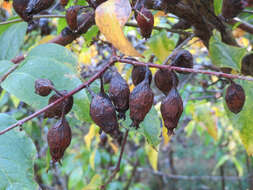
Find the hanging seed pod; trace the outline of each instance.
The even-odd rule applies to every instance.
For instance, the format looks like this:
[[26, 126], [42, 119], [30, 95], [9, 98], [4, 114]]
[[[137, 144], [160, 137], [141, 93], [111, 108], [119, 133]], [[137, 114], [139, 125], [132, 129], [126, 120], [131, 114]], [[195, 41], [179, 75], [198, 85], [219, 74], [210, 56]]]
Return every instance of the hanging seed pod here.
[[112, 78], [110, 82], [109, 93], [109, 95], [115, 107], [116, 111], [118, 111], [118, 117], [119, 119], [124, 118], [125, 120], [125, 112], [128, 110], [129, 106], [129, 98], [130, 92], [129, 87], [127, 83], [117, 71], [115, 73], [114, 71]]
[[[172, 59], [172, 66], [182, 67], [183, 68], [193, 68], [193, 57], [191, 53], [189, 51], [185, 50], [180, 50], [174, 54], [171, 59]], [[188, 72], [178, 71], [176, 71], [176, 72], [184, 74], [189, 74]]]
[[37, 79], [35, 82], [35, 93], [41, 96], [47, 96], [51, 93], [52, 89], [52, 86], [54, 86], [53, 82], [51, 80], [45, 79]]
[[[160, 109], [161, 111], [162, 117], [164, 121], [164, 124], [168, 131], [168, 135], [172, 135], [173, 133], [173, 131], [177, 126], [179, 120], [183, 111], [183, 103], [182, 99], [177, 90], [175, 85], [173, 85], [172, 89], [171, 89], [166, 98], [162, 101]], [[173, 84], [175, 84], [176, 79], [173, 79]]]
[[90, 115], [92, 119], [102, 130], [103, 131], [108, 134], [113, 138], [116, 139], [121, 145], [122, 135], [122, 134], [119, 128], [115, 107], [113, 105], [108, 95], [104, 92], [103, 84], [101, 81], [101, 92], [98, 94], [96, 94], [88, 88], [87, 88], [92, 98], [90, 106]]
[[248, 75], [253, 76], [253, 54], [249, 54], [245, 56], [244, 57], [242, 61], [241, 68], [241, 73], [244, 75]]
[[[71, 111], [73, 104], [73, 96], [71, 96], [67, 98], [60, 103], [52, 107], [45, 112], [44, 117], [45, 118], [54, 118], [52, 117], [59, 118], [61, 116], [64, 108], [65, 106], [65, 114], [69, 113]], [[62, 97], [62, 96], [58, 94], [53, 94], [49, 99], [48, 105], [54, 102], [60, 98]], [[59, 92], [64, 96], [69, 92], [65, 90]]]
[[62, 117], [48, 132], [47, 137], [48, 144], [50, 151], [51, 156], [54, 163], [60, 161], [61, 157], [62, 158], [67, 147], [70, 145], [72, 136], [71, 131], [71, 129], [68, 122], [65, 118], [66, 117]]
[[245, 94], [244, 90], [241, 85], [237, 84], [233, 82], [231, 82], [231, 85], [227, 88], [225, 97], [226, 103], [230, 111], [236, 114], [240, 112], [242, 109], [245, 102]]
[[31, 16], [41, 12], [42, 11], [47, 9], [53, 5], [54, 1], [55, 0], [30, 0], [26, 9], [26, 14], [31, 15]]
[[152, 106], [154, 97], [154, 95], [151, 88], [150, 89], [149, 78], [150, 74], [151, 76], [151, 71], [146, 66], [146, 71], [145, 78], [141, 83], [136, 86], [130, 94], [129, 100], [130, 112], [130, 117], [132, 121], [133, 121], [131, 126], [136, 126], [134, 127], [139, 128], [139, 124], [143, 121], [145, 117], [150, 110]]
[[148, 38], [149, 38], [152, 32], [152, 31], [154, 24], [154, 18], [150, 10], [147, 9], [143, 7], [138, 14], [136, 19], [137, 21], [138, 26], [139, 26], [141, 33], [142, 36], [147, 39]]
[[[146, 67], [144, 66], [134, 66], [133, 70], [132, 71], [132, 81], [135, 86], [136, 86], [144, 80], [146, 71]], [[151, 83], [152, 79], [152, 75], [153, 74], [149, 75], [149, 86]], [[149, 72], [151, 72], [150, 69]]]
[[77, 16], [79, 11], [82, 7], [83, 6], [76, 5], [74, 6], [72, 6], [67, 9], [66, 14], [66, 20], [69, 27], [72, 31], [76, 31], [78, 28]]
[[248, 5], [247, 0], [223, 0], [222, 13], [222, 14], [226, 19], [230, 19], [235, 17]]
[[60, 0], [60, 4], [64, 7], [68, 4], [69, 0]]
[[28, 5], [29, 1], [30, 0], [13, 0], [13, 7], [15, 11], [23, 20], [27, 22], [31, 20], [31, 19], [26, 13], [26, 9]]
[[178, 83], [178, 79], [176, 75], [173, 71], [165, 70], [159, 69], [161, 70], [157, 70], [157, 72], [155, 74], [154, 80], [156, 85], [158, 89], [162, 91], [165, 95], [167, 95], [173, 86], [173, 78], [175, 78], [176, 84], [175, 84], [177, 87]]
[[106, 134], [107, 133], [102, 132], [100, 136], [100, 140], [99, 145], [103, 147], [104, 146], [105, 146], [108, 140], [108, 138]]

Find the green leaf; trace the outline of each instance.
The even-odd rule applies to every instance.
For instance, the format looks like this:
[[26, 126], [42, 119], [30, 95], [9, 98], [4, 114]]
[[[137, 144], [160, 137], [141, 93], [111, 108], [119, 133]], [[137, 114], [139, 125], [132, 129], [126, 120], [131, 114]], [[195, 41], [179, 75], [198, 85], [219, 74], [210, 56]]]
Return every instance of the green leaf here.
[[222, 42], [221, 43], [221, 39], [220, 35], [215, 32], [215, 33], [211, 38], [209, 44], [209, 51], [211, 59], [213, 63], [214, 64], [221, 67], [229, 67], [239, 71], [241, 67], [240, 64], [242, 59], [245, 55], [247, 52], [246, 48], [242, 48], [231, 46], [228, 45]]
[[0, 60], [6, 59], [9, 60], [15, 57], [18, 53], [20, 48], [23, 43], [24, 39], [26, 33], [27, 25], [26, 23], [17, 23], [17, 24], [10, 26], [0, 37], [0, 50], [1, 48], [0, 55]]
[[253, 155], [253, 122], [252, 118], [253, 112], [253, 103], [252, 105], [253, 99], [253, 95], [252, 97], [253, 91], [253, 83], [249, 81], [238, 81], [237, 84], [238, 82], [242, 86], [245, 91], [246, 97], [245, 103], [243, 108], [242, 111], [237, 114], [230, 112], [227, 106], [224, 97], [224, 106], [227, 114], [234, 128], [238, 130], [240, 135], [240, 138], [246, 150], [249, 155]]
[[[39, 109], [47, 105], [48, 99], [50, 97], [41, 97], [34, 92], [34, 83], [36, 79], [41, 78], [46, 78], [52, 80], [55, 86], [59, 90], [66, 90], [70, 91], [78, 86], [82, 83], [80, 79], [76, 76], [77, 72], [76, 67], [77, 61], [74, 55], [64, 47], [54, 44], [43, 44], [33, 49], [29, 54], [23, 63], [2, 83], [2, 87], [7, 91], [12, 94], [18, 98], [22, 101], [30, 105], [35, 108]], [[74, 105], [73, 109], [78, 119], [89, 122], [91, 121], [89, 114], [89, 100], [86, 92], [83, 90], [78, 93], [74, 95]]]
[[[161, 124], [158, 113], [154, 107], [152, 106], [151, 110], [149, 112], [146, 116], [143, 122], [140, 123], [140, 129], [137, 130], [137, 132], [139, 132], [144, 135], [149, 143], [154, 147], [155, 147], [160, 143], [161, 139], [160, 140], [161, 128]], [[136, 130], [132, 127], [128, 127], [130, 126], [132, 122], [129, 115], [129, 110], [126, 114], [126, 120], [122, 122], [123, 126], [131, 130]]]
[[147, 44], [158, 59], [162, 62], [165, 60], [170, 53], [174, 49], [176, 44], [174, 40], [170, 38], [168, 38], [167, 33], [165, 30], [163, 30], [159, 33], [154, 35], [148, 40]]
[[[0, 137], [0, 189], [18, 190], [21, 189], [25, 190], [36, 189], [38, 188], [34, 180], [34, 176], [33, 167], [36, 154], [36, 149], [31, 139], [26, 136], [25, 132], [21, 132], [17, 129], [8, 132]], [[4, 129], [8, 126], [16, 122], [15, 120], [6, 114], [0, 114], [0, 130]]]
[[214, 0], [214, 11], [217, 16], [221, 14], [222, 10], [222, 8], [223, 0]]

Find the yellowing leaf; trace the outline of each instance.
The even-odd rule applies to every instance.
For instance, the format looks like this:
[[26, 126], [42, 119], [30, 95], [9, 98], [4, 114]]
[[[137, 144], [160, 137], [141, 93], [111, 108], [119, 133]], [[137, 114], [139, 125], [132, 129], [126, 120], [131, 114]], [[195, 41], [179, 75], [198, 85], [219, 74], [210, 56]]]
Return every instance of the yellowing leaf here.
[[115, 154], [116, 153], [118, 152], [118, 147], [113, 143], [111, 138], [109, 138], [109, 144], [113, 150]]
[[46, 36], [40, 40], [38, 44], [43, 44], [47, 43], [53, 39], [54, 38], [56, 37], [53, 35], [49, 35], [47, 36]]
[[145, 145], [145, 150], [148, 157], [148, 159], [152, 167], [156, 172], [158, 168], [157, 169], [158, 157], [158, 151], [155, 150], [152, 146], [147, 143]]
[[94, 175], [90, 182], [87, 186], [82, 189], [83, 190], [97, 190], [102, 184], [102, 180], [100, 175], [96, 174], [97, 175]]
[[94, 124], [93, 123], [90, 127], [88, 134], [84, 137], [84, 141], [88, 150], [90, 151], [91, 142], [93, 138], [96, 134], [96, 128]]
[[92, 169], [95, 170], [95, 162], [96, 148], [90, 155], [89, 162]]
[[142, 56], [132, 45], [127, 39], [124, 35], [122, 28], [128, 19], [130, 15], [131, 11], [129, 11], [129, 9], [130, 5], [128, 0], [108, 0], [96, 8], [95, 14], [95, 18], [96, 24], [100, 30], [100, 31], [113, 46], [126, 55], [131, 56], [142, 57]]
[[163, 124], [162, 133], [164, 140], [164, 145], [167, 145], [169, 142], [171, 138], [171, 136], [169, 136], [167, 132], [167, 129]]

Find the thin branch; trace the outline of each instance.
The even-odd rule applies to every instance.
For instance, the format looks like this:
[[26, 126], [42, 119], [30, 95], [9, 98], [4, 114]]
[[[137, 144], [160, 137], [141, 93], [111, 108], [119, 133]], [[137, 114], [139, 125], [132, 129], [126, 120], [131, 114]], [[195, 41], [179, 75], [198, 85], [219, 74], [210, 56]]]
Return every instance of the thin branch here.
[[19, 65], [15, 64], [17, 65], [13, 65], [0, 79], [0, 84], [14, 71], [17, 69]]
[[240, 25], [239, 23], [238, 27], [239, 28], [249, 33], [253, 34], [253, 25], [250, 24], [244, 21], [239, 19], [240, 18], [233, 18], [235, 19], [231, 19], [227, 21], [229, 24], [234, 25], [238, 23], [239, 21]]
[[[188, 36], [192, 34], [192, 33], [177, 29], [171, 29], [167, 27], [155, 26], [152, 28], [155, 30], [162, 31], [160, 30], [165, 30], [169, 32], [181, 34], [185, 35], [189, 35]], [[136, 24], [138, 23], [129, 22], [125, 24], [125, 26], [134, 27], [140, 27]]]
[[128, 190], [130, 186], [132, 181], [135, 176], [139, 163], [139, 160], [137, 160], [134, 165], [133, 168], [133, 170], [132, 170], [130, 178], [129, 178], [125, 187], [124, 190]]
[[123, 156], [124, 151], [127, 140], [129, 130], [126, 130], [123, 141], [121, 148], [121, 150], [119, 158], [115, 169], [110, 177], [105, 183], [105, 184], [102, 185], [100, 189], [102, 190], [105, 189], [108, 184], [111, 183], [111, 182], [115, 177], [118, 172], [119, 172], [120, 168], [121, 161]]
[[212, 75], [216, 76], [221, 77], [232, 79], [238, 79], [242, 80], [253, 81], [253, 78], [251, 77], [242, 76], [238, 75], [229, 74], [221, 72], [217, 72], [205, 70], [201, 70], [195, 69], [185, 68], [168, 65], [161, 65], [150, 63], [146, 63], [137, 61], [129, 60], [131, 59], [122, 58], [118, 58], [117, 61], [120, 62], [134, 65], [141, 66], [145, 66], [147, 65], [149, 67], [161, 69], [168, 69], [178, 71], [180, 71], [192, 73], [199, 73], [208, 75]]
[[191, 34], [189, 37], [184, 40], [181, 44], [176, 47], [173, 51], [166, 59], [163, 63], [163, 65], [166, 65], [168, 62], [176, 52], [189, 42], [191, 39], [192, 41], [192, 39], [195, 35], [196, 34]]
[[93, 82], [103, 74], [110, 66], [116, 62], [116, 60], [114, 56], [111, 61], [105, 66], [97, 73], [90, 79], [86, 82], [82, 84], [64, 96], [60, 98], [54, 102], [41, 109], [25, 118], [18, 121], [16, 123], [1, 131], [0, 130], [0, 135], [2, 135], [7, 132], [16, 127], [21, 126], [26, 122], [34, 118], [43, 113], [47, 110], [63, 101], [65, 99], [71, 96], [85, 88]]
[[[42, 18], [65, 18], [65, 15], [35, 15], [34, 17], [33, 15], [33, 20], [36, 20]], [[0, 22], [0, 25], [4, 25], [13, 23], [24, 22], [21, 18], [18, 19], [10, 20], [2, 22]]]

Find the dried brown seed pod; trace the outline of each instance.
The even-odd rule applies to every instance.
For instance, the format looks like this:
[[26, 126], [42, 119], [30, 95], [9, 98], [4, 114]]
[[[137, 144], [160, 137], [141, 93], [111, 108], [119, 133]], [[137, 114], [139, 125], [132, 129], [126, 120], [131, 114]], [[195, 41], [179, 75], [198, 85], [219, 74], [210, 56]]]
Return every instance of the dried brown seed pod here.
[[51, 93], [52, 89], [52, 86], [54, 86], [53, 82], [51, 80], [45, 79], [37, 79], [35, 82], [35, 93], [41, 96], [47, 96]]
[[[132, 81], [135, 86], [136, 86], [144, 80], [146, 71], [146, 67], [144, 66], [134, 66], [132, 72]], [[149, 75], [149, 84], [151, 84], [152, 80], [152, 75], [153, 74]], [[149, 72], [151, 72], [150, 69]]]
[[29, 15], [34, 15], [41, 12], [42, 11], [47, 9], [53, 5], [54, 1], [55, 0], [30, 0], [26, 9], [26, 13]]
[[78, 28], [78, 23], [77, 18], [79, 10], [83, 7], [82, 6], [76, 5], [74, 6], [72, 6], [67, 9], [66, 14], [66, 20], [69, 27], [72, 31], [76, 31]]
[[253, 54], [249, 54], [245, 56], [244, 57], [242, 61], [241, 68], [241, 73], [244, 75], [249, 75], [253, 76]]
[[150, 110], [152, 106], [154, 97], [154, 95], [151, 88], [150, 89], [149, 78], [151, 74], [151, 71], [146, 66], [146, 71], [145, 78], [141, 83], [136, 86], [130, 94], [129, 100], [130, 112], [130, 117], [132, 121], [133, 121], [132, 126], [136, 126], [134, 127], [139, 128], [139, 124], [143, 121], [145, 117]]
[[162, 91], [163, 93], [167, 95], [173, 86], [173, 80], [177, 81], [176, 82], [176, 87], [178, 84], [178, 79], [176, 75], [173, 71], [165, 70], [159, 69], [161, 70], [157, 70], [157, 72], [155, 74], [154, 80], [156, 85], [158, 89]]
[[66, 6], [68, 4], [69, 0], [60, 0], [60, 4], [63, 6]]
[[248, 5], [247, 0], [223, 0], [222, 14], [226, 19], [230, 19], [235, 17]]
[[53, 162], [58, 162], [62, 158], [67, 147], [70, 145], [72, 136], [71, 129], [68, 122], [65, 118], [66, 117], [62, 117], [48, 132], [47, 137], [48, 144]]
[[92, 97], [92, 98], [90, 106], [90, 115], [92, 119], [102, 130], [103, 131], [108, 134], [113, 138], [118, 140], [119, 144], [121, 144], [122, 136], [122, 134], [119, 128], [115, 107], [113, 105], [109, 97], [104, 91], [103, 87], [103, 83], [101, 81], [101, 91], [99, 94], [95, 94], [91, 89], [87, 88]]
[[26, 9], [28, 5], [29, 1], [30, 0], [13, 0], [13, 7], [15, 11], [23, 20], [27, 22], [31, 20], [31, 19], [26, 13]]
[[145, 39], [149, 38], [152, 32], [152, 31], [154, 24], [154, 18], [150, 10], [147, 9], [143, 7], [140, 11], [141, 12], [138, 12], [136, 20], [137, 20], [137, 23], [140, 28], [141, 34]]
[[[185, 68], [193, 68], [193, 57], [191, 53], [189, 51], [185, 50], [180, 50], [178, 51], [173, 55], [171, 59], [172, 59], [172, 65], [175, 66]], [[179, 73], [185, 74], [189, 74], [188, 72], [176, 71]]]
[[119, 119], [124, 118], [125, 120], [125, 112], [128, 110], [129, 106], [129, 98], [130, 92], [129, 87], [127, 83], [117, 71], [115, 72], [114, 72], [111, 80], [110, 83], [109, 91], [109, 95], [115, 107], [116, 111], [118, 111], [118, 117]]
[[232, 82], [230, 86], [227, 88], [225, 97], [226, 103], [230, 111], [236, 114], [240, 112], [242, 109], [245, 102], [245, 94], [244, 90], [241, 85], [237, 84], [233, 82]]
[[[57, 118], [61, 117], [64, 108], [65, 111], [63, 112], [66, 114], [70, 112], [72, 108], [73, 104], [73, 96], [71, 96], [67, 98], [60, 103], [52, 107], [45, 112], [44, 117], [45, 118], [53, 118], [53, 117]], [[60, 98], [62, 97], [62, 96], [58, 94], [53, 94], [49, 99], [48, 104], [50, 104], [54, 102]], [[59, 92], [64, 96], [69, 92], [65, 90]]]
[[173, 86], [173, 87], [165, 99], [164, 98], [162, 102], [160, 108], [165, 127], [167, 128], [168, 132], [169, 135], [173, 134], [173, 131], [177, 126], [179, 120], [183, 111], [183, 103], [182, 99], [177, 90], [176, 87]]

